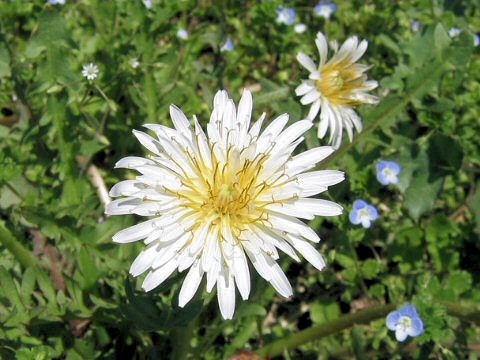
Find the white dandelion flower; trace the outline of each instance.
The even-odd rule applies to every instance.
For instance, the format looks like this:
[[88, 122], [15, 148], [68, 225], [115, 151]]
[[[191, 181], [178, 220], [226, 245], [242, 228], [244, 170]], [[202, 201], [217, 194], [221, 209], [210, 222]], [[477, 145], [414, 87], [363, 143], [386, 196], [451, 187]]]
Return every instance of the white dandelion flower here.
[[329, 128], [330, 131], [329, 142], [336, 150], [341, 144], [344, 128], [351, 142], [353, 137], [353, 126], [360, 132], [362, 128], [362, 121], [353, 109], [363, 103], [378, 104], [378, 97], [367, 93], [378, 86], [377, 81], [367, 79], [365, 72], [371, 67], [363, 64], [356, 63], [366, 51], [368, 43], [365, 39], [359, 43], [357, 36], [349, 37], [340, 48], [336, 40], [330, 44], [334, 52], [333, 56], [327, 61], [328, 49], [327, 41], [324, 35], [319, 31], [316, 42], [320, 57], [320, 62], [318, 66], [309, 56], [300, 52], [297, 56], [298, 61], [310, 72], [309, 79], [296, 88], [296, 96], [302, 96], [300, 102], [304, 105], [312, 104], [307, 118], [313, 121], [320, 111], [320, 120], [318, 128], [318, 137], [323, 138]]
[[298, 218], [310, 220], [317, 216], [334, 216], [342, 213], [342, 207], [334, 202], [311, 197], [342, 181], [344, 177], [343, 172], [331, 170], [309, 171], [319, 162], [334, 151], [331, 147], [318, 147], [292, 157], [293, 150], [303, 141], [302, 134], [313, 125], [310, 120], [301, 120], [284, 129], [289, 119], [287, 114], [281, 115], [260, 132], [265, 113], [251, 127], [252, 94], [245, 89], [237, 109], [225, 90], [217, 92], [214, 99], [214, 108], [205, 134], [194, 115], [193, 127], [178, 107], [171, 105], [170, 113], [175, 129], [158, 124], [148, 124], [144, 126], [156, 133], [156, 138], [134, 129], [134, 136], [153, 154], [149, 158], [125, 157], [117, 163], [115, 168], [129, 168], [141, 173], [135, 179], [120, 182], [110, 189], [111, 197], [121, 197], [107, 205], [106, 214], [115, 215], [135, 214], [152, 218], [120, 231], [112, 237], [116, 243], [128, 243], [141, 240], [147, 245], [131, 265], [130, 272], [134, 277], [148, 271], [142, 286], [147, 292], [157, 287], [173, 273], [188, 270], [179, 294], [179, 306], [183, 307], [195, 294], [203, 277], [206, 276], [206, 289], [209, 293], [216, 285], [218, 302], [222, 316], [226, 319], [232, 319], [235, 307], [236, 287], [243, 299], [248, 299], [250, 291], [250, 277], [248, 259], [259, 274], [271, 284], [284, 297], [292, 296], [292, 287], [278, 263], [279, 249], [298, 261], [297, 251], [318, 270], [325, 268], [325, 260], [312, 244], [320, 241], [317, 233]]
[[89, 63], [89, 64], [83, 66], [82, 71], [82, 75], [88, 79], [89, 80], [93, 80], [98, 76], [99, 70], [97, 65], [93, 63]]

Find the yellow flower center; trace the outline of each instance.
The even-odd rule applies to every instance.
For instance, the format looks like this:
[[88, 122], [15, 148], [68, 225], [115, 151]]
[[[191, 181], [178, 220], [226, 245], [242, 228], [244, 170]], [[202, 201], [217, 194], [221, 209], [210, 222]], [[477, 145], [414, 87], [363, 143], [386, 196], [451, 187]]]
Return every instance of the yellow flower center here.
[[333, 63], [328, 63], [319, 69], [321, 75], [321, 79], [316, 81], [316, 86], [319, 92], [331, 103], [337, 105], [346, 105], [353, 107], [360, 105], [363, 102], [351, 97], [355, 90], [363, 87], [366, 79], [359, 70], [356, 65], [349, 62], [348, 58], [339, 62]]
[[238, 151], [233, 145], [227, 153], [227, 161], [219, 161], [212, 150], [212, 169], [204, 164], [201, 160], [188, 156], [195, 169], [196, 177], [183, 178], [184, 189], [178, 191], [168, 190], [180, 198], [187, 200], [184, 206], [197, 211], [202, 214], [205, 222], [210, 222], [214, 225], [219, 225], [224, 222], [228, 223], [235, 237], [239, 235], [245, 225], [255, 222], [269, 221], [265, 207], [270, 204], [283, 202], [285, 200], [277, 201], [273, 198], [263, 202], [257, 199], [260, 194], [270, 191], [277, 179], [260, 180], [263, 166], [269, 155], [261, 154], [252, 159], [242, 156], [242, 152], [247, 150]]

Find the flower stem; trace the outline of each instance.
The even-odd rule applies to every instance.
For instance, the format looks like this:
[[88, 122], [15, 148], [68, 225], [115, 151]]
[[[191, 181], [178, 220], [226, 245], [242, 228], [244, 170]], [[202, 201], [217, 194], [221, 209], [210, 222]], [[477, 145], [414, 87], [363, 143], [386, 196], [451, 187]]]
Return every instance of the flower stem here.
[[384, 317], [396, 308], [396, 304], [386, 304], [365, 309], [352, 314], [347, 314], [327, 323], [315, 326], [309, 328], [282, 339], [278, 340], [259, 349], [257, 352], [260, 356], [269, 358], [280, 355], [286, 350], [294, 349], [301, 345], [316, 339], [330, 335], [353, 326], [355, 324], [366, 323]]
[[[349, 328], [357, 324], [369, 323], [374, 320], [385, 317], [388, 313], [394, 310], [398, 304], [393, 304], [379, 305], [361, 310], [353, 314], [347, 314], [327, 323], [311, 327], [304, 330], [268, 344], [256, 351], [257, 354], [266, 358], [270, 358], [281, 355], [285, 351], [294, 349], [304, 344]], [[439, 302], [439, 304], [445, 306], [448, 314], [465, 321], [470, 321], [480, 325], [480, 310], [474, 307], [470, 307], [448, 302]]]
[[34, 267], [38, 265], [37, 260], [32, 253], [19, 242], [12, 233], [8, 230], [3, 221], [0, 221], [0, 241], [16, 258], [24, 267]]

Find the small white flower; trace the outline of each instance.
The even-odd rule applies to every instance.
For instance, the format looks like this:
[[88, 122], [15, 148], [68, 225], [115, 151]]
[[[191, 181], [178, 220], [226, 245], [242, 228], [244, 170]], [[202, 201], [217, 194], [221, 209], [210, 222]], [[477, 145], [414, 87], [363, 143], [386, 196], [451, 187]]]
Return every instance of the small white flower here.
[[305, 24], [301, 23], [294, 25], [294, 29], [296, 33], [304, 33], [306, 31], [307, 27]]
[[140, 63], [138, 59], [139, 58], [133, 58], [130, 60], [130, 64], [133, 69], [135, 69], [139, 67]]
[[180, 29], [178, 29], [176, 34], [178, 38], [182, 39], [183, 40], [189, 39], [188, 38], [189, 36], [187, 30], [182, 28]]
[[221, 46], [220, 51], [223, 52], [227, 52], [232, 51], [235, 47], [235, 46], [231, 38], [229, 37], [228, 36], [224, 44]]
[[93, 63], [89, 63], [89, 64], [83, 66], [82, 73], [82, 75], [88, 79], [89, 80], [93, 80], [98, 76], [99, 70], [97, 65]]
[[153, 7], [153, 3], [152, 0], [142, 0], [142, 1], [144, 5], [147, 9], [151, 9]]
[[448, 32], [449, 36], [453, 38], [453, 37], [457, 37], [459, 35], [463, 32], [463, 29], [455, 27], [452, 27]]
[[148, 158], [128, 157], [121, 159], [114, 167], [132, 169], [140, 173], [136, 178], [116, 183], [109, 192], [112, 197], [122, 197], [106, 205], [106, 214], [113, 215], [135, 214], [152, 218], [116, 233], [112, 241], [119, 243], [143, 241], [146, 246], [131, 265], [130, 272], [134, 277], [148, 272], [142, 284], [144, 290], [149, 291], [157, 287], [176, 271], [181, 272], [189, 269], [179, 293], [179, 306], [183, 307], [192, 299], [205, 275], [207, 293], [216, 286], [218, 302], [222, 316], [227, 320], [233, 317], [235, 307], [236, 287], [244, 300], [250, 295], [250, 268], [248, 263], [284, 297], [292, 296], [292, 287], [277, 261], [280, 256], [279, 249], [299, 262], [296, 251], [320, 271], [325, 267], [325, 260], [310, 242], [317, 243], [321, 240], [314, 230], [298, 218], [311, 220], [318, 216], [335, 216], [342, 213], [342, 207], [334, 202], [311, 197], [344, 180], [343, 172], [331, 170], [311, 171], [315, 165], [333, 152], [331, 147], [318, 147], [293, 156], [293, 152], [303, 140], [303, 135], [313, 124], [308, 120], [300, 120], [285, 128], [289, 119], [287, 114], [277, 117], [261, 132], [265, 114], [251, 126], [253, 100], [250, 91], [244, 90], [238, 109], [225, 91], [218, 91], [214, 97], [212, 114], [205, 133], [194, 115], [192, 124], [178, 107], [171, 105], [170, 113], [175, 129], [159, 124], [146, 124], [145, 127], [155, 132], [156, 138], [139, 131], [133, 131], [140, 143], [152, 153]]
[[320, 111], [320, 120], [318, 128], [318, 137], [323, 138], [330, 129], [329, 143], [338, 148], [341, 144], [344, 128], [351, 142], [353, 137], [353, 126], [360, 132], [362, 128], [362, 121], [353, 109], [358, 106], [365, 103], [374, 104], [378, 103], [378, 97], [367, 93], [378, 86], [377, 81], [367, 80], [366, 72], [370, 67], [363, 64], [356, 63], [366, 51], [368, 44], [366, 40], [359, 41], [356, 36], [348, 38], [340, 48], [336, 40], [330, 44], [334, 52], [333, 56], [327, 61], [328, 49], [327, 41], [324, 35], [319, 32], [315, 41], [320, 55], [320, 63], [318, 67], [309, 56], [301, 52], [297, 56], [298, 61], [310, 72], [309, 79], [296, 88], [296, 96], [302, 96], [300, 102], [304, 105], [312, 104], [307, 118], [313, 121]]

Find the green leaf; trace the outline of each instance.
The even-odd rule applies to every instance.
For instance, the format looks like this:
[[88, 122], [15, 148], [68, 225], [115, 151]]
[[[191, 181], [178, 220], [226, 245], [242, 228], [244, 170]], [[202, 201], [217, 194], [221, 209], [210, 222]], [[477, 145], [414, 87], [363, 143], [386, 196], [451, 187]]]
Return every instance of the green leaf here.
[[337, 318], [341, 315], [341, 311], [339, 305], [335, 302], [331, 302], [327, 300], [325, 301], [319, 301], [313, 304], [310, 309], [310, 316], [312, 321], [317, 324], [321, 324]]
[[10, 60], [10, 56], [6, 46], [3, 42], [2, 38], [0, 36], [0, 78], [5, 77], [11, 76]]
[[16, 286], [11, 276], [7, 270], [2, 266], [0, 266], [0, 285], [3, 290], [3, 295], [10, 301], [12, 305], [16, 307], [18, 311], [22, 312], [26, 310], [24, 305], [20, 297]]
[[377, 275], [380, 270], [380, 267], [378, 261], [374, 259], [368, 259], [362, 263], [362, 273], [365, 278], [369, 279], [373, 279]]
[[443, 183], [443, 178], [432, 178], [430, 168], [429, 158], [426, 152], [422, 150], [414, 160], [413, 160], [416, 165], [411, 182], [405, 194], [405, 205], [411, 217], [416, 221], [426, 212], [432, 209], [437, 198]]

